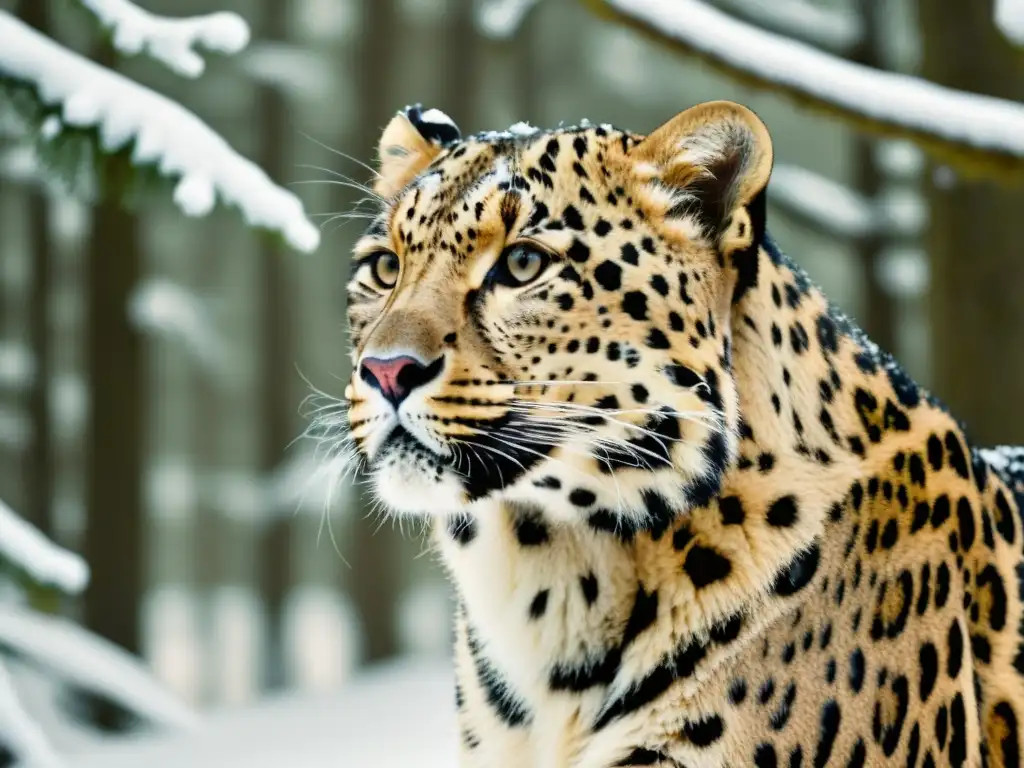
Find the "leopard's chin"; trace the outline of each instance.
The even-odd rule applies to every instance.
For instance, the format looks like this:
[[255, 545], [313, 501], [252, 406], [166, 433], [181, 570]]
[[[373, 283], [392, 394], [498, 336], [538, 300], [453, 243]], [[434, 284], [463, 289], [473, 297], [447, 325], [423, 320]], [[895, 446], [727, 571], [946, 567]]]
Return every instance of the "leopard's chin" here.
[[377, 498], [393, 513], [399, 515], [446, 515], [465, 507], [465, 493], [457, 475], [443, 458], [424, 446], [399, 425], [389, 436], [372, 462], [373, 487]]

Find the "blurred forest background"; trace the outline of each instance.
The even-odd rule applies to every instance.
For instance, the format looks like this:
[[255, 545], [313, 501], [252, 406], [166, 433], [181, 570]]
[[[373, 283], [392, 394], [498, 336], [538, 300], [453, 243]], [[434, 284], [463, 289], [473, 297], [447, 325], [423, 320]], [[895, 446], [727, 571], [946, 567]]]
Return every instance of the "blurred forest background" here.
[[[470, 0], [147, 0], [147, 10], [177, 15], [234, 9], [253, 25], [254, 41], [239, 57], [213, 60], [201, 81], [181, 79], [148, 59], [115, 60], [105, 42], [64, 0], [0, 0], [0, 6], [105, 65], [115, 66], [196, 112], [280, 183], [291, 187], [325, 226], [316, 254], [302, 255], [246, 229], [233, 210], [192, 221], [159, 196], [132, 212], [112, 203], [89, 205], [41, 183], [29, 148], [0, 131], [0, 498], [57, 541], [84, 556], [93, 571], [89, 589], [56, 609], [144, 658], [171, 687], [197, 706], [245, 702], [273, 689], [334, 690], [363, 664], [409, 653], [448, 657], [451, 606], [448, 589], [420, 534], [372, 516], [357, 487], [302, 489], [312, 468], [302, 403], [313, 387], [340, 397], [348, 374], [343, 288], [357, 225], [329, 215], [351, 209], [362, 194], [339, 182], [336, 171], [366, 181], [367, 171], [329, 148], [368, 162], [380, 132], [396, 109], [413, 101], [442, 108], [468, 133], [523, 120], [545, 127], [589, 118], [644, 132], [693, 103], [726, 97], [749, 105], [765, 119], [774, 136], [778, 171], [770, 189], [770, 231], [836, 301], [964, 419], [977, 443], [1024, 442], [1024, 346], [1024, 243], [1019, 232], [1024, 196], [1021, 187], [984, 177], [967, 178], [906, 140], [864, 135], [835, 116], [806, 111], [770, 88], [755, 88], [594, 14], [578, 1], [550, 0], [535, 5], [514, 35], [503, 37], [501, 15], [481, 13]], [[949, 5], [948, 0], [796, 0], [823, 24], [788, 26], [765, 11], [764, 0], [717, 0], [717, 6], [850, 59], [962, 89], [1024, 102], [1024, 57], [994, 27], [988, 2]]]

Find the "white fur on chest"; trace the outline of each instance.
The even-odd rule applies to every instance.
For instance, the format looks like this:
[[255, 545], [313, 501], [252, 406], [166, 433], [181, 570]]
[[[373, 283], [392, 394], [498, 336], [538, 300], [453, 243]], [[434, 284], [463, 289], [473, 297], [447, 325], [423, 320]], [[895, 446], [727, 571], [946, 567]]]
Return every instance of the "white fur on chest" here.
[[[589, 662], [598, 663], [619, 640], [632, 607], [637, 587], [637, 572], [628, 551], [614, 537], [590, 531], [583, 525], [545, 523], [545, 540], [538, 544], [524, 544], [516, 534], [515, 513], [495, 503], [475, 509], [475, 536], [467, 544], [456, 541], [439, 525], [437, 534], [444, 561], [453, 578], [470, 627], [483, 653], [535, 713], [529, 740], [535, 759], [531, 766], [567, 765], [565, 758], [579, 748], [572, 735], [585, 733], [601, 706], [604, 691], [600, 686], [584, 693], [553, 690], [550, 677], [556, 668], [586, 668]], [[531, 607], [543, 592], [545, 606], [542, 615], [531, 615]]]

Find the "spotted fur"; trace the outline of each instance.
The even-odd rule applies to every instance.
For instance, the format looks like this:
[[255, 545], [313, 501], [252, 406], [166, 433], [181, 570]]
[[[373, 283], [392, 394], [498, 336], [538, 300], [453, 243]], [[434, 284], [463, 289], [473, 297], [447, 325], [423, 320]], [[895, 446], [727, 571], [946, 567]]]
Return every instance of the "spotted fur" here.
[[[1017, 766], [1020, 761], [1024, 674], [1021, 501], [1023, 454], [1015, 449], [976, 450], [952, 416], [842, 314], [775, 245], [765, 230], [765, 194], [772, 158], [769, 135], [757, 116], [735, 104], [716, 102], [685, 111], [646, 137], [595, 124], [546, 132], [527, 128], [463, 138], [441, 112], [413, 108], [397, 115], [381, 139], [380, 214], [356, 249], [349, 307], [356, 370], [349, 389], [351, 439], [372, 473], [376, 493], [394, 513], [434, 515], [438, 546], [457, 590], [457, 693], [463, 766], [610, 768], [614, 766]], [[407, 395], [400, 401], [364, 369], [370, 361], [411, 361], [395, 379]], [[383, 253], [397, 255], [397, 281], [383, 286], [372, 271]], [[543, 272], [522, 285], [507, 270], [529, 268], [542, 253]]]

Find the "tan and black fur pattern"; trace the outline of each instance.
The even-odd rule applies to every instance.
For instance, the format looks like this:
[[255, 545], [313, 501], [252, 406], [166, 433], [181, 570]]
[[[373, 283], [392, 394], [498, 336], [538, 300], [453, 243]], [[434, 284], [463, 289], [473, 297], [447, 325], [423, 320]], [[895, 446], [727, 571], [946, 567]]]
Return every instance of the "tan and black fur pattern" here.
[[[435, 515], [436, 538], [459, 598], [456, 650], [462, 765], [501, 768], [642, 766], [1019, 766], [1024, 673], [1021, 582], [1020, 453], [974, 449], [955, 420], [833, 306], [765, 232], [765, 193], [772, 162], [771, 140], [760, 119], [739, 105], [716, 101], [686, 110], [646, 137], [594, 125], [544, 132], [524, 128], [463, 139], [443, 114], [415, 107], [396, 115], [381, 139], [380, 214], [357, 247], [349, 296], [356, 371], [349, 388], [351, 439], [384, 503], [396, 513]], [[397, 355], [415, 358], [427, 372], [396, 410], [360, 371], [361, 360]], [[509, 246], [528, 243], [551, 259], [540, 276], [525, 285], [510, 285], [499, 273]], [[371, 269], [380, 253], [397, 254], [400, 273], [391, 287], [376, 282]]]

